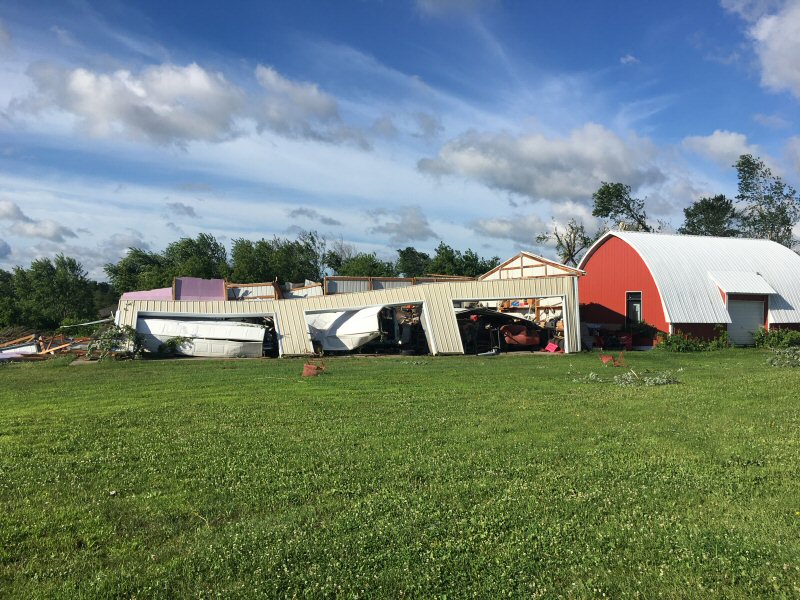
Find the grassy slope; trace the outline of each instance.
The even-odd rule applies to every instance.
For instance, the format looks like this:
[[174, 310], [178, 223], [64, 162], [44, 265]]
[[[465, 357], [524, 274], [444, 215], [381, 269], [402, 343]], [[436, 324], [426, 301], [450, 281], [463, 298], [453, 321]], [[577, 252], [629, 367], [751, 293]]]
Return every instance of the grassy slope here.
[[597, 355], [552, 357], [345, 359], [331, 361], [326, 376], [301, 380], [299, 361], [165, 361], [67, 367], [56, 363], [0, 367], [0, 596], [39, 597], [209, 595], [387, 596], [476, 595], [644, 595], [798, 596], [800, 582], [800, 371], [768, 367], [756, 350], [693, 355], [637, 354], [628, 359], [637, 368], [685, 368], [680, 385], [640, 389], [572, 382], [591, 371], [602, 372]]

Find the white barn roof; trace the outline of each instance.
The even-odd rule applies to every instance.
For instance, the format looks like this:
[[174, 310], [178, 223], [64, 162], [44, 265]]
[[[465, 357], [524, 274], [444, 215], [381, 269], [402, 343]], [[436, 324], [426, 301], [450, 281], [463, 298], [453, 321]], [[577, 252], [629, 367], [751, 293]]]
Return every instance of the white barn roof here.
[[613, 236], [627, 242], [640, 256], [651, 272], [662, 298], [667, 323], [730, 323], [731, 319], [719, 291], [720, 287], [728, 293], [769, 294], [769, 323], [800, 323], [800, 256], [785, 246], [767, 240], [676, 235], [622, 231], [610, 231], [603, 236], [587, 251], [578, 268], [585, 269], [589, 259], [600, 245]]

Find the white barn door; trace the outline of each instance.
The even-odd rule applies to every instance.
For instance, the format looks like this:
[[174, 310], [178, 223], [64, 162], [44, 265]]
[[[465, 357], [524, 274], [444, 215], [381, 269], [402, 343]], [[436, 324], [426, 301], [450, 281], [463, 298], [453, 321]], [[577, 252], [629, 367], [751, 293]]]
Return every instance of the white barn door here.
[[731, 300], [728, 303], [728, 311], [731, 318], [731, 322], [728, 326], [728, 332], [731, 340], [736, 346], [754, 344], [753, 333], [764, 325], [764, 301], [756, 301]]

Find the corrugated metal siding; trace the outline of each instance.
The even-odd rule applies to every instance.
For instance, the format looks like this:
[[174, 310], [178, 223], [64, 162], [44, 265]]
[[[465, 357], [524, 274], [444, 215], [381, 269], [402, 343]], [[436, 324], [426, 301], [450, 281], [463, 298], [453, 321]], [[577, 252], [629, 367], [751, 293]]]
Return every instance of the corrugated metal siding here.
[[230, 314], [274, 315], [282, 356], [308, 355], [313, 351], [305, 317], [306, 311], [333, 310], [392, 304], [422, 303], [430, 325], [431, 345], [438, 354], [455, 354], [464, 353], [453, 307], [453, 300], [530, 298], [546, 296], [564, 296], [564, 316], [568, 351], [576, 351], [580, 348], [577, 314], [577, 297], [571, 276], [520, 280], [464, 281], [443, 283], [394, 289], [286, 300], [269, 300], [242, 302], [121, 301], [119, 307], [121, 315], [120, 323], [135, 326], [139, 313], [172, 315], [187, 314], [201, 315]]
[[612, 236], [604, 243], [598, 247], [586, 263], [580, 264], [587, 274], [578, 281], [581, 306], [581, 318], [583, 322], [621, 325], [625, 323], [626, 307], [626, 292], [641, 292], [643, 317], [644, 321], [665, 332], [669, 329], [659, 290], [647, 266], [635, 250], [627, 242]]
[[373, 282], [373, 289], [393, 289], [407, 287], [411, 286], [413, 283], [412, 281], [396, 280], [374, 279]]
[[358, 280], [341, 280], [329, 279], [325, 282], [327, 287], [326, 294], [336, 294], [360, 292], [369, 290], [369, 281], [364, 279]]

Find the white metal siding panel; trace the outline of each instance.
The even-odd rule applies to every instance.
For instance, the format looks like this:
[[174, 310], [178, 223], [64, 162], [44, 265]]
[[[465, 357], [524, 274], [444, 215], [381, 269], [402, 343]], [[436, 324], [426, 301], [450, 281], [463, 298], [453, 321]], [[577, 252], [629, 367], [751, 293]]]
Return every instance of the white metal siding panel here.
[[[777, 293], [770, 298], [769, 319], [770, 324], [800, 323], [800, 256], [782, 245], [766, 240], [671, 235], [621, 231], [613, 231], [606, 235], [619, 237], [636, 250], [650, 270], [662, 297], [667, 321], [671, 323], [730, 323], [730, 317], [715, 283], [707, 271], [744, 271], [756, 273]], [[591, 248], [578, 266], [583, 267], [592, 253]], [[601, 238], [594, 247], [598, 246], [606, 238]]]

